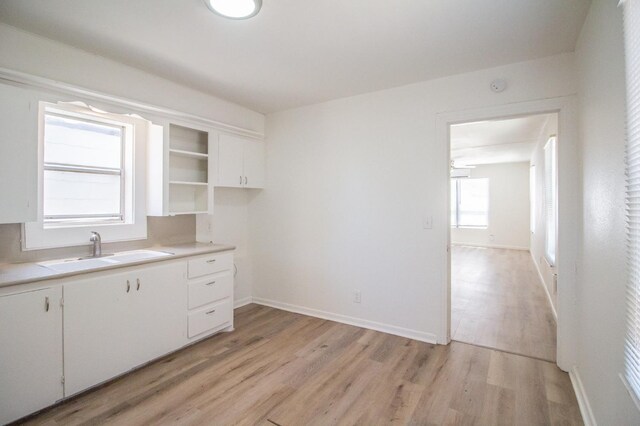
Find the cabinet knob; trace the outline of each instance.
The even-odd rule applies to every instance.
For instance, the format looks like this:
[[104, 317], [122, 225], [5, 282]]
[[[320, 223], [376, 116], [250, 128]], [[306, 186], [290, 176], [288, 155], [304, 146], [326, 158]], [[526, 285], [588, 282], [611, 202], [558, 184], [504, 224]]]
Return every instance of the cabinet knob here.
[[216, 262], [216, 259], [209, 259], [211, 260], [207, 260], [206, 263], [212, 263]]
[[48, 312], [50, 307], [49, 297], [45, 297], [45, 312]]
[[130, 289], [130, 281], [128, 280], [126, 281], [127, 285], [126, 292], [129, 293]]
[[245, 176], [244, 181], [245, 185], [249, 184], [248, 183], [248, 179], [247, 176]]
[[137, 289], [135, 290], [139, 291], [140, 290], [141, 282], [140, 284], [140, 279], [138, 278], [136, 279], [137, 285]]
[[217, 311], [214, 309], [212, 310], [211, 310], [207, 312], [206, 311], [206, 315], [209, 315], [214, 313]]
[[217, 281], [214, 281], [210, 282], [205, 285], [210, 286], [211, 286], [215, 284], [216, 282]]
[[242, 176], [240, 176], [239, 181], [240, 184], [242, 184], [243, 178], [242, 180]]

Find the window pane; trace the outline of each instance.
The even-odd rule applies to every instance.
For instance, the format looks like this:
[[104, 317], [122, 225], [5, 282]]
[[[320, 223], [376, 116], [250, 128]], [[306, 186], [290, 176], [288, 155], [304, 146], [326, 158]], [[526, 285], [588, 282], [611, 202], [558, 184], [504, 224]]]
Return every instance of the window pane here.
[[556, 239], [557, 208], [556, 197], [557, 199], [556, 190], [557, 183], [556, 168], [556, 149], [555, 138], [550, 138], [544, 148], [545, 154], [545, 223], [546, 227], [545, 244], [545, 252], [547, 259], [551, 265], [555, 265]]
[[44, 217], [55, 216], [60, 216], [109, 215], [120, 216], [121, 208], [120, 204], [121, 180], [119, 175], [92, 174], [88, 173], [54, 171], [44, 170]]
[[45, 118], [44, 139], [45, 143], [44, 154], [44, 162], [108, 168], [121, 168], [123, 127], [105, 125], [73, 118], [64, 118], [46, 114]]
[[456, 185], [457, 179], [451, 179], [451, 194], [450, 192], [451, 200], [451, 204], [450, 208], [451, 210], [451, 227], [457, 227], [457, 183]]
[[488, 200], [489, 194], [488, 179], [460, 179], [459, 208], [459, 226], [482, 227], [488, 226]]

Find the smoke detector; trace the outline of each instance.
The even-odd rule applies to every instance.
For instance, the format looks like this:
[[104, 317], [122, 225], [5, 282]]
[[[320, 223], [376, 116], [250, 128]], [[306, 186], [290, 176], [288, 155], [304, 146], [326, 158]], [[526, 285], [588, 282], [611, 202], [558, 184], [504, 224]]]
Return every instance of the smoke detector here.
[[497, 79], [493, 81], [492, 81], [490, 85], [490, 89], [495, 93], [499, 93], [505, 90], [507, 86], [506, 80], [502, 79]]

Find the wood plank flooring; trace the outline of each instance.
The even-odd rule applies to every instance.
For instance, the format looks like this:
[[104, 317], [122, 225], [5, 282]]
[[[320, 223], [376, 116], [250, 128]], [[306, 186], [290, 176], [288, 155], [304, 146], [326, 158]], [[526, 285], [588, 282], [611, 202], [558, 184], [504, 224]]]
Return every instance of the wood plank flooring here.
[[529, 253], [521, 250], [513, 250], [452, 246], [452, 306], [451, 335], [454, 340], [479, 345], [552, 361], [556, 361], [556, 324], [545, 292], [542, 286]]
[[236, 310], [236, 331], [215, 336], [155, 362], [141, 369], [26, 420], [25, 424], [63, 425], [91, 425], [95, 424], [138, 425], [176, 424], [187, 425], [372, 425], [403, 424], [411, 425], [498, 424], [519, 425], [582, 424], [576, 400], [567, 374], [560, 371], [553, 363], [456, 342], [447, 346], [433, 345], [391, 335], [257, 305], [249, 305]]

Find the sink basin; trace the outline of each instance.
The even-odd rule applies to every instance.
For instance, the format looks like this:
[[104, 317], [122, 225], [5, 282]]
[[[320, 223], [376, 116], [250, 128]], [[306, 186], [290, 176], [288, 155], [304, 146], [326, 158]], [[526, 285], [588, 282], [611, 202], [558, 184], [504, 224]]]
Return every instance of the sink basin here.
[[85, 259], [75, 259], [77, 258], [70, 259], [56, 260], [38, 263], [40, 265], [58, 272], [68, 272], [79, 271], [102, 267], [119, 263], [111, 258], [103, 257], [105, 258]]
[[121, 252], [113, 255], [108, 258], [109, 260], [113, 260], [120, 263], [134, 262], [142, 260], [154, 258], [159, 257], [171, 256], [171, 254], [164, 252], [149, 250], [134, 250], [136, 251]]
[[74, 258], [48, 261], [38, 263], [38, 265], [45, 267], [60, 273], [71, 272], [93, 269], [112, 265], [136, 262], [142, 260], [160, 257], [171, 256], [171, 254], [165, 252], [150, 250], [133, 250], [135, 251], [120, 252], [108, 256], [97, 258]]

